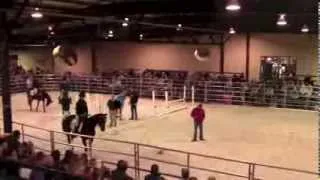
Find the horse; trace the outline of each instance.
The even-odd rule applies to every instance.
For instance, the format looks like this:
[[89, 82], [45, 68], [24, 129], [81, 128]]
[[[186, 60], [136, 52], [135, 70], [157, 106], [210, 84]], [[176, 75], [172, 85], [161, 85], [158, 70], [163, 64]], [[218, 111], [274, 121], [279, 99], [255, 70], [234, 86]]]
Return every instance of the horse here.
[[115, 108], [117, 112], [118, 115], [116, 116], [120, 118], [121, 121], [122, 119], [122, 111], [125, 101], [127, 93], [128, 92], [124, 91], [123, 92], [116, 96], [115, 99]]
[[46, 112], [46, 106], [48, 106], [53, 102], [49, 94], [44, 90], [39, 90], [35, 88], [36, 89], [31, 90], [28, 94], [28, 101], [30, 109], [31, 112], [32, 110], [32, 104], [34, 100], [38, 100], [37, 101], [36, 111], [38, 111], [39, 106], [40, 102], [42, 102], [43, 108], [43, 112]]
[[[96, 133], [95, 129], [97, 125], [100, 127], [101, 131], [105, 131], [105, 127], [107, 119], [107, 114], [103, 114], [99, 113], [85, 119], [82, 123], [82, 127], [78, 133], [81, 135], [91, 136], [94, 137]], [[62, 123], [62, 127], [63, 131], [67, 133], [71, 133], [72, 131], [72, 122], [77, 118], [76, 115], [72, 114], [73, 115], [68, 115], [63, 118]], [[90, 149], [91, 149], [93, 141], [93, 138], [85, 137], [81, 136], [82, 142], [85, 148], [85, 152], [86, 151], [88, 150], [87, 145], [87, 141], [89, 140], [88, 144]], [[71, 144], [72, 140], [77, 137], [77, 134], [67, 134], [68, 145], [69, 144]]]

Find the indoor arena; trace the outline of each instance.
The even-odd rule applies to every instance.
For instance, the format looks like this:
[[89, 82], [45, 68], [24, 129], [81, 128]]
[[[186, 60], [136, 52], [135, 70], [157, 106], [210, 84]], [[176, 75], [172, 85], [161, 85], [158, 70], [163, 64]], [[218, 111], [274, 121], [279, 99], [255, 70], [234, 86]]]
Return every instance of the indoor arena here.
[[0, 49], [1, 81], [0, 114], [0, 179], [53, 180], [59, 179], [100, 180], [104, 179], [117, 180], [153, 180], [157, 179], [210, 180], [315, 180], [319, 178], [319, 119], [319, 84], [317, 76], [317, 1], [285, 0], [281, 2], [274, 0], [249, 1], [239, 0], [168, 1], [120, 0], [13, 0], [0, 10]]

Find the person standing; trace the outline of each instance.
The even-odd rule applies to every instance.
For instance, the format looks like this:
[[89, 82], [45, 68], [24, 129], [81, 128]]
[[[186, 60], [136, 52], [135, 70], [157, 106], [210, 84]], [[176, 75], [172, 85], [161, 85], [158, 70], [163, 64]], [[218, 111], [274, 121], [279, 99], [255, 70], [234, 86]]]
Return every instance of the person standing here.
[[59, 104], [61, 104], [62, 108], [62, 112], [63, 116], [70, 115], [70, 106], [72, 102], [71, 96], [70, 98], [68, 92], [69, 91], [63, 90], [62, 91], [62, 96], [59, 97]]
[[203, 108], [202, 109], [202, 104], [199, 104], [198, 106], [193, 109], [191, 113], [191, 117], [193, 118], [194, 124], [194, 134], [192, 142], [193, 141], [197, 141], [197, 132], [199, 128], [200, 134], [200, 140], [202, 141], [204, 140], [203, 135], [203, 122], [205, 118], [205, 112]]
[[130, 95], [130, 99], [131, 113], [131, 119], [129, 120], [138, 120], [137, 109], [137, 105], [139, 97], [137, 92], [136, 91], [132, 91]]
[[76, 120], [77, 118], [76, 124], [74, 130], [74, 132], [79, 132], [80, 129], [81, 131], [80, 127], [85, 119], [87, 119], [88, 115], [88, 109], [87, 104], [85, 100], [85, 92], [83, 91], [82, 90], [79, 94], [79, 99], [77, 103], [76, 104], [76, 112], [77, 116]]
[[109, 110], [110, 118], [110, 127], [116, 127], [117, 125], [117, 116], [116, 118], [117, 112], [115, 102], [115, 97], [113, 96], [108, 100], [107, 105]]

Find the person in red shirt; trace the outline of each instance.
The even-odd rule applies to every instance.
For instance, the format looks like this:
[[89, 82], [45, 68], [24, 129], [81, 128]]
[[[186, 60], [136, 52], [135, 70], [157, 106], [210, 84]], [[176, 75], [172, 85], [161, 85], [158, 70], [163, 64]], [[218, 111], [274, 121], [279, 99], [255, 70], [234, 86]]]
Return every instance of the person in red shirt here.
[[193, 109], [191, 113], [191, 117], [193, 118], [194, 122], [194, 134], [192, 142], [193, 141], [197, 141], [197, 131], [199, 128], [200, 134], [200, 140], [202, 141], [204, 140], [203, 135], [203, 122], [205, 118], [205, 112], [203, 108], [202, 109], [202, 104], [199, 104], [198, 106]]

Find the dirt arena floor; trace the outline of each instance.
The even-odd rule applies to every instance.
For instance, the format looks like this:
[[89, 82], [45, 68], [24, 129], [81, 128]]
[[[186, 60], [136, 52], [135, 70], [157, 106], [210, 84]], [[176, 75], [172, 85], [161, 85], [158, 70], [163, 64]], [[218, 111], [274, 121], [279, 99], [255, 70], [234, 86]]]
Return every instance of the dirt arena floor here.
[[[191, 103], [187, 109], [162, 116], [157, 116], [150, 99], [140, 99], [138, 108], [139, 121], [129, 121], [130, 109], [126, 101], [124, 113], [124, 120], [119, 122], [119, 126], [110, 130], [109, 126], [104, 133], [97, 129], [97, 137], [135, 142], [179, 150], [204, 154], [245, 161], [300, 169], [317, 172], [318, 142], [318, 116], [316, 112], [300, 110], [284, 109], [213, 104], [205, 104], [206, 117], [204, 131], [206, 141], [200, 142], [191, 142], [193, 130], [193, 124], [190, 118]], [[29, 112], [26, 101], [25, 93], [13, 95], [12, 101], [14, 121], [50, 130], [61, 131], [61, 109], [57, 102], [58, 92], [51, 92], [54, 102], [48, 109], [47, 113], [39, 112]], [[197, 157], [191, 157], [190, 164], [198, 167], [213, 168], [219, 171], [226, 171], [230, 173], [248, 175], [248, 169], [247, 165]], [[256, 177], [265, 180], [307, 180], [317, 179], [317, 176], [306, 175], [262, 167], [256, 167]], [[176, 152], [164, 151], [163, 154], [158, 154], [158, 149], [147, 147], [140, 147], [141, 156], [184, 164], [186, 163], [185, 155]], [[134, 145], [98, 140], [92, 145], [99, 150], [115, 151], [132, 154]], [[90, 94], [87, 98], [90, 113], [105, 112], [106, 102], [110, 96]], [[110, 161], [115, 161], [121, 158], [128, 160], [129, 164], [133, 166], [133, 158], [94, 150], [93, 155], [99, 159]], [[244, 179], [225, 175], [195, 170], [191, 174], [204, 180], [209, 175], [217, 176], [217, 180], [231, 180]], [[49, 140], [49, 133], [45, 131], [24, 127], [24, 133]], [[166, 165], [159, 163], [161, 171], [179, 175], [181, 166], [177, 165]], [[50, 143], [28, 137], [24, 137], [28, 140], [32, 140], [36, 146], [50, 151]], [[66, 137], [59, 133], [55, 133], [55, 141], [66, 143]], [[153, 162], [146, 159], [140, 162], [140, 167], [148, 169]], [[55, 144], [56, 149], [65, 150], [68, 146]], [[79, 137], [73, 143], [81, 145]], [[74, 103], [77, 99], [75, 92], [72, 96]], [[159, 100], [160, 105], [164, 102]], [[156, 111], [161, 112], [164, 108]], [[78, 152], [82, 150], [75, 148]], [[18, 125], [13, 126], [18, 129]]]

